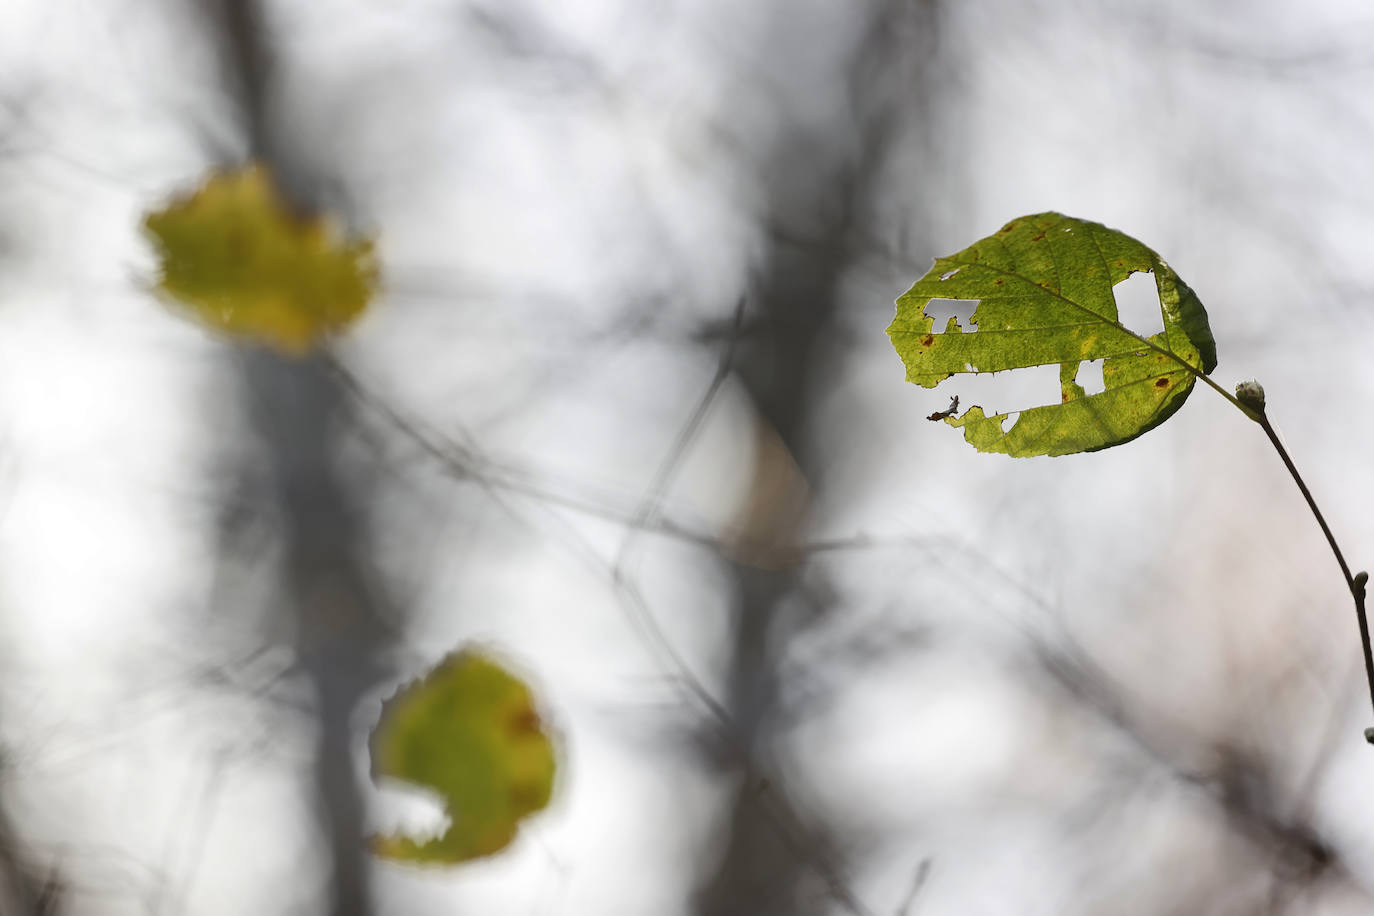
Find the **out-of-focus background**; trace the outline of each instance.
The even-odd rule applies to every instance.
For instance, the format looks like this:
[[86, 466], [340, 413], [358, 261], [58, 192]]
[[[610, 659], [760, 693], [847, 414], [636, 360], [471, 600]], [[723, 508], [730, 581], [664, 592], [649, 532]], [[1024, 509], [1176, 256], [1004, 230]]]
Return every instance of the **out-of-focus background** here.
[[[1022, 214], [1053, 209], [1120, 228], [1161, 252], [1209, 308], [1223, 386], [1258, 376], [1273, 416], [1357, 569], [1374, 562], [1370, 344], [1374, 339], [1374, 12], [1361, 3], [941, 0], [412, 0], [388, 5], [337, 0], [5, 0], [0, 28], [0, 913], [653, 915], [1374, 913], [1374, 754], [1359, 734], [1371, 721], [1349, 595], [1317, 529], [1260, 430], [1205, 388], [1168, 424], [1121, 449], [1051, 460], [981, 455], [927, 416], [954, 395], [1001, 410], [1055, 399], [1055, 373], [911, 387], [884, 333], [896, 297], [931, 264]], [[220, 166], [265, 160], [297, 203], [378, 238], [385, 292], [326, 358], [290, 361], [209, 334], [160, 302], [142, 216]], [[370, 861], [360, 839], [376, 829], [435, 830], [434, 801], [369, 782], [366, 738], [385, 696], [461, 644], [485, 645], [530, 681], [561, 738], [557, 797], [503, 855], [445, 871]]]

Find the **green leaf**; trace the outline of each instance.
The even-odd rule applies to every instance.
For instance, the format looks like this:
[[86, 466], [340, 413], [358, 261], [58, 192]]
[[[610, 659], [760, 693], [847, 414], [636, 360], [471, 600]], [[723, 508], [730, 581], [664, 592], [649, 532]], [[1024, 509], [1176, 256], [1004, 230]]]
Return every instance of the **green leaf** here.
[[529, 687], [494, 661], [479, 652], [467, 650], [449, 655], [423, 679], [406, 686], [384, 704], [380, 721], [371, 736], [372, 778], [390, 777], [436, 791], [442, 797], [450, 822], [444, 835], [421, 842], [403, 835], [373, 836], [371, 846], [378, 856], [417, 863], [457, 863], [499, 852], [514, 839], [520, 819], [545, 807], [551, 798], [555, 771], [555, 748], [537, 713]]
[[265, 167], [254, 166], [235, 172], [211, 174], [199, 189], [146, 216], [144, 225], [160, 256], [159, 290], [209, 327], [270, 346], [289, 355], [304, 355], [325, 337], [345, 328], [365, 309], [377, 286], [377, 269], [370, 240], [346, 241], [327, 220], [298, 215], [283, 201]]
[[[932, 415], [964, 430], [966, 440], [982, 451], [1025, 457], [1094, 451], [1126, 442], [1159, 425], [1181, 407], [1199, 376], [1216, 368], [1215, 345], [1204, 309], [1194, 293], [1155, 252], [1130, 237], [1102, 225], [1051, 212], [1022, 217], [953, 256], [936, 259], [934, 267], [897, 301], [897, 313], [887, 332], [907, 368], [907, 380], [928, 388], [957, 373], [985, 373], [1052, 364], [1060, 366], [1060, 402], [989, 416], [976, 405], [960, 416]], [[1146, 338], [1119, 324], [1113, 287], [1135, 272], [1154, 272], [1164, 331]], [[970, 330], [962, 330], [953, 317], [939, 333], [926, 310], [932, 299], [977, 300]], [[1075, 380], [1081, 362], [1103, 359], [1104, 391], [1089, 396]], [[1012, 413], [1020, 414], [1009, 430], [1002, 427]]]

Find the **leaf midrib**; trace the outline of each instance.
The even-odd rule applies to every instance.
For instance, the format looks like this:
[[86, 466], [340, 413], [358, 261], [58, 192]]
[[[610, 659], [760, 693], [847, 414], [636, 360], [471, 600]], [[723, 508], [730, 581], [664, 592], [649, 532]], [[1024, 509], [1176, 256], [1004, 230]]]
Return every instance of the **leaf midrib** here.
[[[1046, 288], [1027, 276], [980, 261], [963, 261], [951, 256], [947, 260], [962, 267], [976, 265], [1000, 275], [1033, 284], [1049, 295], [1068, 305], [1097, 319], [1098, 323], [1109, 325], [1132, 337], [1146, 347], [1170, 358], [1191, 374], [1208, 385], [1243, 412], [1246, 410], [1233, 395], [1226, 391], [1205, 373], [1193, 366], [1171, 349], [1158, 345], [1117, 321], [1098, 314], [1088, 307], [1064, 296], [1057, 291]], [[1163, 315], [1163, 304], [1161, 299], [1161, 312], [1164, 318], [1165, 334], [1167, 339], [1169, 327], [1167, 315]], [[1051, 258], [1055, 264], [1056, 275], [1060, 273], [1058, 260], [1051, 249]], [[1100, 250], [1094, 238], [1094, 247]], [[981, 304], [983, 297], [976, 300]]]

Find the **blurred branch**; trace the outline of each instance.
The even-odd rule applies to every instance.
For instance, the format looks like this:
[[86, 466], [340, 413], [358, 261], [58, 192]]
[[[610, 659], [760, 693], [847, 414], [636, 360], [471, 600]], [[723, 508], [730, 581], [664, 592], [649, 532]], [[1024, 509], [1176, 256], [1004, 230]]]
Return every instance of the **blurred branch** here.
[[725, 350], [718, 364], [716, 371], [683, 427], [679, 431], [632, 518], [628, 522], [613, 567], [616, 578], [622, 577], [637, 534], [658, 522], [662, 515], [662, 503], [669, 484], [688, 452], [721, 388], [730, 375], [735, 356], [739, 333], [745, 312], [746, 300], [741, 298], [736, 308], [732, 333], [728, 336]]
[[[665, 515], [658, 496], [654, 512], [645, 513], [643, 499], [637, 508], [615, 505], [617, 498], [605, 493], [596, 497], [572, 495], [567, 489], [586, 490], [582, 485], [541, 480], [539, 473], [483, 450], [472, 434], [459, 428], [449, 435], [434, 429], [417, 417], [409, 415], [373, 388], [339, 360], [327, 357], [331, 369], [359, 406], [372, 413], [405, 441], [410, 443], [454, 481], [473, 484], [491, 495], [517, 496], [623, 526], [629, 530], [647, 533], [723, 553], [730, 547], [722, 537]], [[858, 533], [799, 541], [795, 551], [801, 556], [897, 549], [926, 550], [945, 545], [944, 539], [921, 535]], [[665, 465], [675, 465], [694, 432], [689, 429], [699, 423], [696, 415], [713, 400], [719, 389], [721, 376], [719, 367], [665, 459]], [[720, 335], [733, 348], [742, 337], [732, 338]]]
[[[1350, 891], [1374, 901], [1333, 843], [1310, 820], [1318, 776], [1345, 720], [1341, 704], [1333, 704], [1312, 757], [1293, 792], [1285, 796], [1276, 766], [1260, 747], [1249, 746], [1248, 735], [1236, 740], [1223, 735], [1200, 735], [1169, 722], [1100, 666], [1068, 630], [1055, 609], [1032, 588], [973, 547], [958, 548], [982, 575], [996, 580], [1042, 614], [1047, 631], [1013, 623], [1022, 632], [1031, 680], [1050, 686], [1058, 699], [1083, 712], [1117, 739], [1124, 758], [1105, 761], [1100, 771], [1116, 780], [1144, 782], [1145, 774], [1160, 774], [1209, 808], [1220, 824], [1270, 863], [1270, 912], [1279, 913], [1284, 902], [1323, 881], [1340, 880]], [[1217, 880], [1218, 894], [1234, 895], [1238, 878]], [[1186, 905], [1189, 912], [1209, 910], [1209, 904], [1199, 901]], [[1123, 793], [1116, 789], [1106, 797], [1120, 801]]]
[[[167, 847], [162, 858], [168, 863], [167, 872], [170, 880], [163, 885], [149, 907], [154, 916], [164, 913], [173, 914], [186, 912], [186, 906], [196, 875], [204, 856], [213, 824], [213, 811], [223, 790], [229, 757], [223, 750], [215, 755], [197, 791], [189, 792], [190, 800], [184, 807], [188, 813], [187, 826], [191, 834], [189, 841], [169, 830]], [[178, 887], [169, 889], [171, 875], [176, 875]]]
[[574, 47], [569, 40], [553, 31], [547, 24], [512, 0], [489, 4], [472, 3], [465, 6], [463, 16], [473, 32], [483, 37], [493, 50], [506, 60], [547, 69], [551, 84], [561, 93], [567, 93], [570, 87], [583, 86], [609, 94], [613, 87], [594, 56]]
[[922, 860], [916, 868], [911, 887], [902, 904], [897, 911], [897, 916], [907, 916], [911, 913], [919, 895], [929, 877], [932, 865], [932, 860], [928, 858]]
[[[802, 109], [816, 102], [798, 97], [788, 111], [789, 94], [805, 82], [792, 66], [778, 74], [761, 65], [761, 85], [773, 87], [773, 107], [791, 115], [758, 168], [767, 195], [760, 219], [768, 243], [758, 266], [754, 299], [762, 317], [760, 333], [749, 340], [739, 374], [758, 411], [813, 487], [816, 445], [809, 437], [815, 394], [825, 383], [817, 374], [840, 303], [843, 278], [867, 236], [875, 185], [894, 150], [900, 122], [933, 86], [931, 61], [907, 42], [915, 35], [933, 51], [937, 4], [881, 1], [846, 11], [863, 24], [838, 61], [846, 103], [823, 109]], [[817, 877], [834, 902], [853, 913], [866, 911], [844, 879], [836, 827], [800, 809], [777, 738], [785, 726], [786, 673], [781, 664], [793, 639], [827, 617], [831, 603], [808, 593], [792, 568], [765, 570], [735, 564], [738, 600], [728, 702], [747, 754], [733, 764], [741, 782], [722, 838], [720, 860], [704, 878], [696, 909], [699, 916], [747, 916], [760, 912], [821, 913], [823, 902], [806, 890]], [[803, 857], [769, 826], [779, 821], [794, 824], [807, 843]], [[816, 51], [801, 44], [774, 57], [792, 62], [818, 58]], [[754, 785], [766, 785], [778, 811], [759, 805]], [[806, 27], [791, 23], [779, 35], [808, 35]], [[812, 79], [834, 79], [818, 69]]]
[[[372, 913], [371, 862], [365, 850], [362, 802], [353, 763], [352, 717], [359, 700], [385, 672], [378, 653], [393, 639], [394, 625], [366, 557], [365, 536], [356, 499], [341, 478], [332, 445], [346, 395], [325, 360], [293, 360], [264, 350], [244, 351], [238, 365], [254, 426], [270, 457], [272, 493], [282, 513], [286, 553], [286, 604], [294, 622], [296, 654], [314, 689], [319, 733], [314, 762], [317, 818], [327, 843], [331, 912], [339, 916], [367, 916]], [[199, 0], [210, 32], [221, 53], [226, 84], [242, 122], [250, 156], [268, 164], [282, 189], [303, 211], [317, 211], [324, 178], [301, 167], [289, 151], [290, 141], [271, 118], [269, 93], [274, 67], [264, 7], [256, 0]]]
[[0, 906], [5, 913], [30, 914], [37, 916], [55, 916], [59, 911], [65, 895], [65, 881], [58, 859], [46, 868], [38, 864], [27, 850], [6, 811], [0, 806]]
[[1122, 738], [1148, 769], [1167, 773], [1175, 784], [1189, 788], [1211, 805], [1224, 823], [1260, 851], [1273, 854], [1273, 878], [1285, 884], [1311, 883], [1320, 877], [1340, 875], [1349, 880], [1351, 873], [1333, 847], [1310, 822], [1283, 815], [1279, 791], [1270, 767], [1259, 754], [1218, 738], [1210, 742], [1209, 752], [1218, 762], [1204, 771], [1181, 763], [1182, 750], [1196, 740], [1145, 724], [1121, 689], [1067, 634], [1062, 634], [1056, 645], [1035, 637], [1031, 645], [1032, 655], [1041, 671], [1066, 699], [1092, 714]]

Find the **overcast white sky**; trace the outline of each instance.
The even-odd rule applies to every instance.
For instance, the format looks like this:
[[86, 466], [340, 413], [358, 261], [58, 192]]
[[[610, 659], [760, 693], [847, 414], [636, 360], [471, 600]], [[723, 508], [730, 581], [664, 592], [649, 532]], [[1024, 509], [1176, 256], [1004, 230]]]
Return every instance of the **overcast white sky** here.
[[[1374, 14], [1358, 3], [1025, 3], [973, 0], [942, 11], [936, 105], [909, 126], [912, 153], [892, 159], [875, 230], [910, 266], [866, 255], [856, 263], [813, 429], [826, 463], [809, 539], [869, 535], [886, 545], [810, 558], [802, 577], [825, 586], [846, 612], [791, 657], [803, 670], [857, 634], [929, 626], [935, 646], [848, 672], [825, 707], [784, 737], [811, 804], [867, 842], [853, 887], [874, 913], [898, 912], [919, 862], [932, 862], [919, 913], [1166, 912], [1168, 896], [1102, 904], [1173, 874], [1186, 889], [1214, 858], [1227, 873], [1266, 874], [1190, 795], [1167, 780], [1101, 815], [1119, 870], [1085, 877], [1061, 828], [1108, 791], [1107, 763], [1131, 755], [1087, 716], [1023, 687], [1025, 633], [1067, 628], [1149, 719], [1175, 735], [1244, 737], [1272, 767], [1272, 779], [1334, 846], [1350, 880], [1321, 887], [1294, 912], [1365, 913], [1374, 894], [1374, 761], [1350, 604], [1326, 546], [1260, 431], [1205, 389], [1166, 425], [1120, 450], [1051, 461], [982, 456], [924, 417], [957, 393], [909, 387], [884, 335], [894, 299], [928, 265], [1024, 213], [1055, 209], [1122, 229], [1160, 251], [1207, 305], [1220, 356], [1218, 381], [1263, 380], [1273, 416], [1357, 569], [1374, 563], [1371, 199], [1374, 195]], [[254, 456], [228, 343], [205, 334], [149, 296], [154, 263], [138, 228], [142, 212], [191, 184], [236, 137], [200, 25], [179, 3], [4, 0], [0, 19], [0, 788], [34, 860], [58, 865], [71, 883], [72, 914], [317, 913], [323, 879], [310, 812], [311, 699], [267, 613], [280, 534], [250, 506], [244, 555], [224, 556], [218, 537], [238, 464]], [[464, 2], [363, 3], [269, 3], [281, 62], [281, 112], [312, 165], [346, 185], [356, 222], [378, 235], [388, 292], [339, 346], [339, 357], [387, 403], [529, 472], [542, 488], [630, 515], [715, 370], [719, 349], [684, 344], [704, 320], [728, 321], [766, 240], [758, 219], [763, 151], [788, 116], [833, 113], [859, 14], [837, 3], [585, 0], [517, 5], [533, 28], [529, 58], [504, 57]], [[670, 737], [693, 716], [674, 671], [637, 626], [612, 578], [623, 528], [533, 499], [494, 500], [451, 479], [380, 428], [350, 439], [342, 459], [369, 489], [378, 564], [406, 603], [410, 626], [394, 664], [410, 675], [468, 639], [495, 645], [536, 684], [564, 738], [559, 796], [504, 856], [446, 873], [378, 868], [380, 913], [686, 914], [694, 864], [709, 856], [724, 787]], [[627, 567], [668, 640], [708, 690], [722, 689], [732, 593], [719, 555], [667, 539], [643, 538]], [[723, 538], [741, 512], [759, 440], [753, 408], [733, 381], [724, 386], [666, 499], [668, 516]], [[377, 824], [426, 815], [366, 788]], [[370, 708], [358, 710], [358, 779], [365, 784]], [[1257, 892], [1240, 887], [1216, 912], [1253, 912]], [[921, 226], [921, 251], [898, 238], [901, 224]]]

